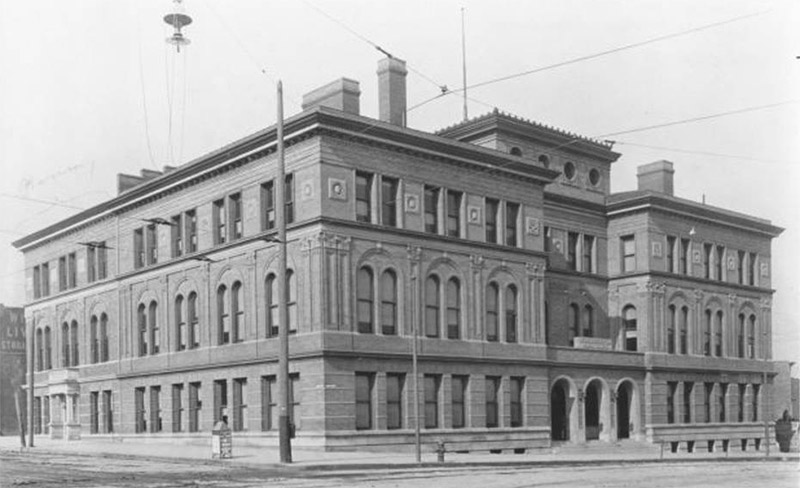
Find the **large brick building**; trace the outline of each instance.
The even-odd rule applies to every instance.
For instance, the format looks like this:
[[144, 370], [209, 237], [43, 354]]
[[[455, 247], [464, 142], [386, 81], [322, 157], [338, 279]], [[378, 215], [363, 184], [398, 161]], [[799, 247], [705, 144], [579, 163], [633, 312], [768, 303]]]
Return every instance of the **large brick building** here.
[[[19, 394], [25, 378], [25, 328], [24, 309], [16, 307], [6, 307], [0, 303], [0, 435], [7, 435], [19, 433], [19, 418], [25, 418], [25, 397]], [[20, 413], [18, 418], [17, 401], [19, 401]], [[17, 400], [17, 394], [21, 397]]]
[[[495, 111], [432, 134], [405, 128], [405, 64], [388, 58], [379, 64], [380, 119], [359, 115], [359, 83], [344, 78], [304, 96], [304, 111], [286, 120], [287, 201], [292, 415], [298, 443], [331, 449], [412, 444], [416, 422], [411, 361], [413, 330], [419, 331], [419, 415], [424, 443], [441, 438], [456, 449], [543, 447], [554, 441], [613, 441], [626, 438], [691, 444], [700, 440], [752, 445], [763, 437], [764, 381], [774, 375], [770, 343], [770, 241], [782, 231], [767, 221], [673, 196], [673, 164], [661, 161], [640, 167], [637, 191], [610, 194], [611, 165], [619, 156], [610, 145]], [[15, 242], [28, 267], [26, 316], [34, 355], [34, 430], [60, 439], [103, 434], [194, 438], [207, 435], [215, 421], [227, 415], [239, 442], [275, 442], [275, 377], [277, 368], [276, 249], [273, 243], [276, 130], [272, 127], [176, 168], [119, 177], [119, 196]]]

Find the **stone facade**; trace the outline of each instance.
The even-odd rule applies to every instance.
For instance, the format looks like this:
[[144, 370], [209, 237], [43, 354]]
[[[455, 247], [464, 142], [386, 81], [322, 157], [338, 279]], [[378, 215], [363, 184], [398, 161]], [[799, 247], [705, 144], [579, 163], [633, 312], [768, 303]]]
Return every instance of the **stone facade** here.
[[[754, 442], [760, 435], [763, 379], [773, 376], [770, 342], [770, 240], [781, 231], [765, 221], [698, 204], [650, 190], [609, 195], [612, 146], [496, 112], [430, 134], [408, 129], [392, 109], [382, 122], [358, 115], [353, 100], [342, 110], [312, 105], [286, 121], [288, 214], [290, 364], [296, 444], [338, 449], [411, 447], [417, 420], [426, 444], [442, 439], [455, 450], [545, 447], [556, 441], [615, 441], [623, 439], [678, 442], [715, 439]], [[177, 168], [123, 185], [119, 197], [14, 243], [24, 252], [29, 273], [26, 321], [33, 338], [36, 432], [60, 438], [105, 435], [193, 438], [207, 435], [216, 419], [227, 417], [239, 442], [274, 443], [277, 346], [274, 300], [277, 249], [268, 239], [274, 235], [275, 131], [273, 127]], [[720, 350], [705, 354], [704, 310], [722, 313]], [[693, 258], [708, 242], [722, 251], [724, 274], [705, 278], [703, 262]], [[382, 73], [384, 90], [405, 89], [403, 69]], [[671, 326], [673, 308], [689, 317], [685, 335]], [[683, 239], [690, 242], [686, 273], [674, 251]], [[419, 377], [412, 378], [412, 353], [415, 330], [418, 336]], [[348, 79], [349, 97], [357, 96], [357, 84]], [[738, 335], [739, 315], [744, 317], [745, 336]], [[419, 393], [419, 419], [415, 414], [415, 386]], [[394, 94], [381, 97], [404, 105]], [[758, 270], [751, 284], [746, 271]]]

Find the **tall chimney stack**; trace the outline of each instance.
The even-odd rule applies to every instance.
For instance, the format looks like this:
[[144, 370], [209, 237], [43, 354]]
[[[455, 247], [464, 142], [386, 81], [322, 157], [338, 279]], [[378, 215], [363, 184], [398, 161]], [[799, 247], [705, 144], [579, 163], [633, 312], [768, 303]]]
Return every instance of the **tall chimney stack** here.
[[379, 119], [386, 122], [403, 127], [406, 127], [406, 110], [407, 106], [406, 97], [406, 79], [407, 71], [405, 61], [395, 58], [387, 57], [379, 61], [378, 65]]
[[672, 162], [664, 160], [654, 162], [637, 167], [638, 186], [638, 190], [648, 190], [657, 192], [672, 196], [673, 194], [673, 179], [674, 171]]

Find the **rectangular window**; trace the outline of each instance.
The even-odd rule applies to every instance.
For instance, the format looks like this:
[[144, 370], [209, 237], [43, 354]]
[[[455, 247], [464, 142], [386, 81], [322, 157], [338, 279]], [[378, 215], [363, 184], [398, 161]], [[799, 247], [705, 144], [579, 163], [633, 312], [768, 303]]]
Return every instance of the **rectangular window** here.
[[692, 414], [691, 410], [692, 398], [692, 394], [694, 386], [693, 382], [684, 382], [683, 387], [683, 405], [682, 409], [683, 417], [683, 423], [692, 423]]
[[738, 384], [738, 400], [737, 405], [738, 413], [737, 418], [738, 422], [745, 422], [744, 408], [745, 410], [745, 395], [747, 384]]
[[463, 197], [463, 193], [458, 191], [449, 190], [447, 191], [446, 212], [447, 215], [446, 230], [447, 235], [451, 237], [461, 237], [461, 211]]
[[748, 281], [748, 285], [752, 286], [756, 286], [756, 280], [757, 258], [757, 253], [749, 253], [749, 258]]
[[220, 199], [213, 202], [213, 214], [212, 214], [214, 230], [213, 236], [215, 245], [223, 244], [226, 242], [227, 232], [227, 218], [224, 199]]
[[588, 273], [591, 273], [595, 272], [594, 264], [595, 242], [595, 237], [590, 235], [583, 235], [583, 246], [582, 250], [583, 258], [581, 271]]
[[567, 265], [570, 270], [577, 270], [577, 256], [578, 250], [579, 234], [575, 232], [568, 232], [567, 249]]
[[381, 180], [381, 224], [386, 226], [397, 227], [398, 192], [399, 186], [399, 182], [397, 179], [384, 176]]
[[752, 405], [751, 412], [752, 410], [752, 416], [751, 420], [754, 422], [760, 420], [759, 415], [760, 385], [756, 384], [752, 384], [752, 395], [751, 399]]
[[44, 396], [43, 409], [43, 434], [49, 434], [50, 430], [49, 428], [50, 424], [50, 396]]
[[684, 275], [689, 275], [689, 270], [688, 266], [690, 250], [690, 239], [681, 239], [680, 257], [679, 272]]
[[76, 253], [68, 253], [68, 284], [69, 288], [75, 288], [77, 285], [77, 266]]
[[676, 271], [675, 266], [675, 257], [677, 237], [673, 236], [667, 236], [666, 247], [666, 271], [670, 273], [674, 273]]
[[291, 424], [293, 424], [296, 430], [300, 430], [300, 413], [301, 391], [299, 387], [300, 381], [300, 377], [298, 373], [291, 373], [290, 375], [289, 394], [288, 392], [289, 400], [289, 415]]
[[519, 211], [520, 207], [518, 203], [506, 202], [505, 229], [505, 241], [506, 245], [515, 247], [519, 245], [518, 240], [518, 227]]
[[745, 263], [746, 253], [743, 251], [738, 251], [737, 254], [738, 259], [737, 260], [737, 279], [739, 284], [745, 284], [745, 277], [744, 273], [745, 269]]
[[372, 403], [374, 376], [372, 373], [356, 373], [355, 378], [355, 392], [356, 414], [355, 422], [357, 430], [364, 430], [372, 428]]
[[96, 248], [92, 245], [88, 245], [86, 251], [87, 278], [87, 282], [90, 283], [94, 282], [97, 278], [96, 273]]
[[726, 402], [728, 390], [728, 383], [720, 383], [718, 390], [718, 399], [717, 397], [718, 405], [717, 411], [718, 415], [718, 422], [722, 423], [726, 422]]
[[33, 417], [34, 421], [34, 434], [38, 435], [42, 433], [42, 399], [40, 396], [36, 396], [34, 400], [34, 413]]
[[439, 196], [440, 190], [439, 188], [425, 185], [424, 190], [424, 214], [425, 232], [437, 234], [439, 231]]
[[59, 259], [58, 271], [59, 279], [59, 291], [65, 291], [67, 288], [67, 267], [66, 256], [60, 256]]
[[114, 433], [113, 420], [113, 414], [112, 391], [110, 390], [103, 391], [102, 404], [103, 411], [104, 433]]
[[145, 387], [137, 387], [135, 390], [135, 433], [141, 433], [146, 432], [147, 429], [145, 403]]
[[441, 379], [441, 375], [435, 375], [425, 374], [424, 379], [424, 428], [438, 428], [439, 424], [439, 391]]
[[396, 373], [387, 373], [386, 378], [386, 403], [387, 429], [399, 429], [403, 427], [403, 395], [405, 375]]
[[452, 386], [451, 399], [452, 397], [451, 404], [452, 428], [464, 428], [466, 425], [466, 401], [468, 382], [468, 376], [454, 375], [451, 382]]
[[40, 298], [41, 294], [41, 273], [40, 266], [36, 265], [33, 269], [33, 289], [34, 299]]
[[99, 433], [99, 392], [95, 391], [90, 393], [90, 403], [89, 407], [90, 427], [90, 434], [95, 434]]
[[185, 253], [191, 253], [196, 252], [198, 248], [197, 221], [197, 217], [196, 210], [192, 209], [193, 210], [186, 211], [184, 215], [185, 235]]
[[246, 430], [247, 409], [247, 405], [245, 401], [245, 393], [247, 382], [247, 378], [235, 378], [233, 381], [233, 396], [232, 400], [233, 404], [233, 425], [232, 430], [237, 432]]
[[182, 432], [183, 419], [182, 421], [183, 413], [183, 397], [184, 385], [180, 383], [172, 385], [172, 432], [177, 433]]
[[487, 376], [485, 379], [485, 402], [486, 424], [486, 428], [494, 428], [499, 426], [499, 420], [498, 399], [501, 381], [500, 377], [495, 377]]
[[49, 264], [50, 263], [46, 262], [41, 265], [41, 296], [49, 296], [50, 292], [50, 271]]
[[498, 232], [497, 230], [499, 209], [500, 209], [499, 201], [494, 199], [486, 198], [485, 203], [485, 236], [486, 242], [493, 243], [498, 243]]
[[552, 229], [548, 226], [544, 226], [543, 230], [544, 240], [543, 246], [545, 252], [550, 252], [553, 250]]
[[200, 400], [200, 394], [201, 382], [193, 382], [189, 384], [189, 400], [188, 398], [189, 417], [188, 421], [189, 423], [188, 432], [198, 432], [200, 429], [199, 421], [200, 415], [200, 411], [202, 407], [202, 403]]
[[718, 281], [723, 281], [725, 277], [724, 278], [725, 262], [725, 246], [716, 246], [716, 252], [715, 261], [716, 267], [715, 276]]
[[230, 228], [230, 239], [231, 241], [239, 239], [243, 236], [243, 213], [241, 193], [237, 193], [229, 196]]
[[150, 386], [150, 432], [157, 433], [162, 431], [162, 423], [160, 405], [160, 394], [161, 390], [159, 386]]
[[356, 190], [355, 194], [356, 210], [356, 219], [358, 222], [371, 223], [372, 219], [372, 204], [373, 182], [374, 177], [371, 173], [361, 172], [356, 172]]
[[287, 226], [295, 221], [294, 202], [293, 175], [291, 174], [287, 174], [286, 173], [284, 183], [285, 211], [285, 217]]
[[523, 411], [523, 395], [525, 378], [520, 377], [512, 377], [510, 380], [510, 427], [519, 427], [523, 426], [524, 420]]
[[97, 275], [98, 279], [102, 280], [107, 278], [108, 273], [108, 269], [107, 248], [105, 241], [100, 242], [97, 248]]
[[712, 408], [712, 397], [713, 393], [714, 383], [704, 383], [704, 398], [705, 420], [706, 423], [710, 423], [712, 420], [712, 414], [711, 416]]
[[228, 424], [228, 415], [227, 411], [228, 403], [228, 385], [227, 380], [221, 379], [223, 380], [215, 380], [213, 385], [214, 387], [214, 402], [213, 423], [215, 424], [223, 419]]
[[157, 228], [156, 224], [151, 224], [145, 227], [146, 233], [146, 254], [147, 264], [150, 265], [156, 264], [158, 260]]
[[176, 258], [182, 256], [184, 251], [183, 235], [184, 229], [182, 219], [182, 215], [178, 214], [171, 218], [171, 257]]
[[275, 228], [276, 224], [275, 217], [275, 198], [274, 185], [273, 181], [269, 181], [261, 185], [261, 208], [262, 230], [269, 230]]
[[707, 279], [712, 279], [712, 264], [713, 244], [704, 244], [704, 253], [703, 257], [704, 277]]
[[622, 273], [634, 272], [636, 269], [636, 248], [634, 235], [630, 235], [621, 237], [622, 249]]
[[667, 423], [671, 424], [675, 423], [675, 397], [678, 385], [678, 382], [667, 382]]
[[277, 414], [276, 376], [261, 376], [261, 431], [268, 431], [277, 426]]

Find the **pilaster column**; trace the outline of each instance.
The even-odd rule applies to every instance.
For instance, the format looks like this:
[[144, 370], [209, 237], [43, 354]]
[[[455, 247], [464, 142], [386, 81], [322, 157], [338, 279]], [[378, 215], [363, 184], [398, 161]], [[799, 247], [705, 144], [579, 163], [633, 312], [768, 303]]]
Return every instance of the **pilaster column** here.
[[769, 360], [772, 358], [771, 310], [771, 299], [766, 297], [760, 300], [760, 306], [761, 310], [760, 317], [757, 324], [757, 329], [755, 332], [755, 358]]
[[[410, 318], [404, 326], [404, 333], [409, 336], [413, 337], [415, 324], [418, 328], [422, 325], [421, 320], [423, 307], [424, 305], [421, 300], [422, 296], [421, 290], [424, 286], [421, 268], [422, 249], [418, 246], [408, 245], [406, 249], [410, 281], [408, 288], [408, 296], [412, 298], [409, 302], [412, 310], [406, 315]], [[418, 331], [418, 335], [422, 335], [422, 331]]]
[[738, 353], [736, 345], [736, 324], [737, 316], [738, 298], [736, 294], [728, 294], [728, 310], [724, 318], [725, 320], [723, 324], [723, 357], [738, 357]]
[[485, 289], [483, 281], [483, 272], [485, 265], [485, 257], [478, 255], [470, 255], [470, 266], [472, 282], [472, 313], [470, 314], [472, 318], [471, 328], [471, 339], [483, 340], [485, 338], [484, 327], [484, 319], [483, 312], [484, 308]]
[[525, 301], [528, 303], [527, 318], [529, 319], [530, 327], [524, 327], [522, 341], [543, 344], [545, 341], [545, 307], [544, 303], [545, 299], [544, 290], [544, 265], [537, 263], [526, 263], [526, 275], [528, 283], [528, 287], [529, 299]]
[[703, 290], [695, 289], [694, 292], [694, 296], [695, 300], [693, 306], [694, 310], [690, 310], [691, 323], [687, 325], [689, 331], [688, 335], [689, 339], [688, 353], [703, 355], [704, 352], [700, 346], [703, 342], [702, 337], [704, 324], [703, 319], [703, 306], [704, 294]]

